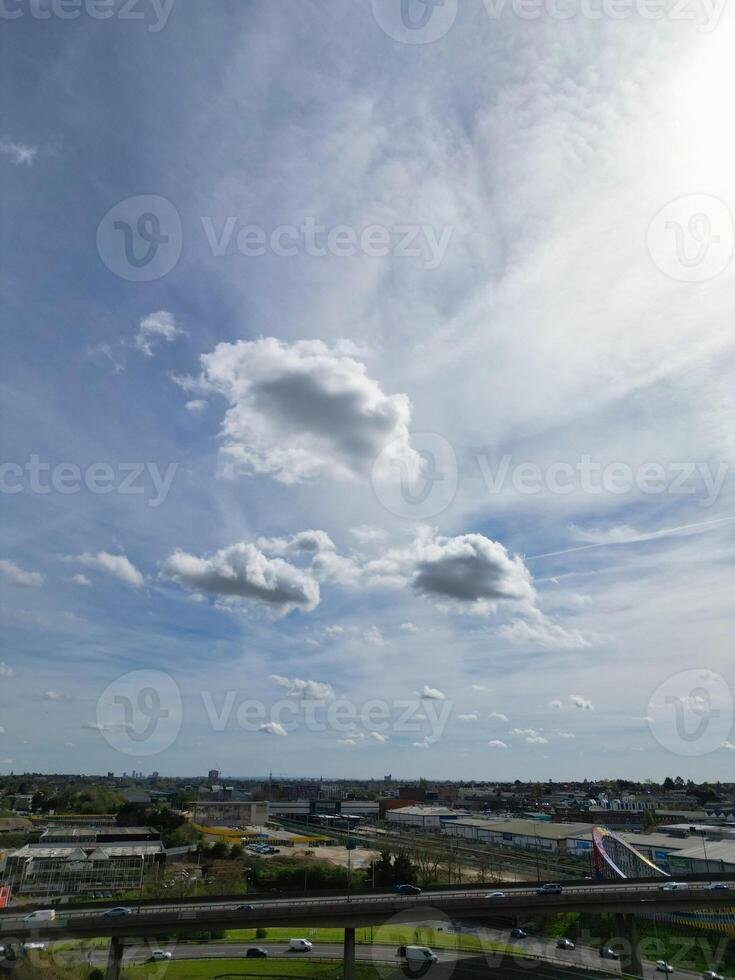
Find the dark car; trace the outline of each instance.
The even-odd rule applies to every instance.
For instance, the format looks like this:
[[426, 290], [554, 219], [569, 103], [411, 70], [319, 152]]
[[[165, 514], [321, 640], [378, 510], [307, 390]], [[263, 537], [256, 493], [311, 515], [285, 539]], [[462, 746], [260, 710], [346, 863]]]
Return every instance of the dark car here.
[[411, 884], [394, 884], [394, 890], [401, 895], [411, 895], [415, 896], [421, 894], [421, 888]]
[[249, 912], [253, 910], [253, 906], [249, 904], [241, 904], [236, 907], [235, 911], [240, 911]]
[[127, 907], [115, 907], [108, 909], [104, 912], [104, 916], [110, 918], [117, 918], [132, 915], [132, 909]]
[[510, 932], [510, 937], [518, 939], [522, 939], [527, 937], [527, 932], [519, 927], [513, 927]]
[[252, 947], [247, 949], [246, 954], [246, 958], [264, 958], [268, 956], [268, 951], [260, 947]]
[[600, 957], [606, 959], [615, 960], [619, 960], [619, 955], [611, 948], [606, 946], [601, 948], [599, 952]]
[[546, 883], [537, 889], [537, 895], [541, 895], [562, 894], [562, 885], [558, 883]]

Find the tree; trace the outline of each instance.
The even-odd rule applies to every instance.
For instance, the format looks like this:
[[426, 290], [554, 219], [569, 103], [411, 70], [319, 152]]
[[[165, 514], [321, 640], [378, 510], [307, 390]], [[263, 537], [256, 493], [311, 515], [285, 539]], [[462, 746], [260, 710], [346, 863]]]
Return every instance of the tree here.
[[398, 884], [415, 883], [416, 877], [416, 871], [408, 855], [405, 851], [400, 851], [396, 856], [393, 863], [393, 882]]
[[382, 850], [380, 859], [375, 864], [375, 881], [377, 885], [387, 886], [393, 883], [394, 879], [390, 852], [387, 850]]

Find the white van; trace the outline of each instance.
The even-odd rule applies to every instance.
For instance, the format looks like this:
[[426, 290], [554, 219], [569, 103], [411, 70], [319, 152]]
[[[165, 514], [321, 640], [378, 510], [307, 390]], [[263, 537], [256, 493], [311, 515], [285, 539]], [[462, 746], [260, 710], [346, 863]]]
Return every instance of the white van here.
[[313, 945], [312, 942], [304, 938], [290, 938], [288, 947], [290, 951], [304, 952], [311, 951]]
[[428, 947], [410, 945], [403, 947], [399, 947], [398, 955], [403, 957], [411, 967], [417, 967], [424, 964], [429, 965], [437, 962], [438, 958], [436, 954]]
[[53, 909], [47, 909], [43, 910], [36, 910], [32, 912], [24, 917], [24, 922], [50, 921], [54, 921], [56, 917], [56, 911]]

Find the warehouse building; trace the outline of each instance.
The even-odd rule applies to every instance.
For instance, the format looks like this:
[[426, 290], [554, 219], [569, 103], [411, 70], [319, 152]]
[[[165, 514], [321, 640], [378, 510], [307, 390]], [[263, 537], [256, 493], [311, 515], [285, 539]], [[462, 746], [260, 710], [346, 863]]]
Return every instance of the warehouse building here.
[[244, 827], [264, 824], [268, 821], [269, 813], [268, 803], [262, 802], [231, 800], [198, 800], [190, 805], [192, 818], [192, 822], [199, 826], [206, 827]]
[[457, 811], [442, 806], [417, 806], [406, 806], [385, 810], [385, 816], [386, 822], [394, 827], [416, 829], [430, 831], [439, 831], [445, 823], [455, 821], [463, 815]]
[[669, 862], [672, 873], [685, 874], [706, 874], [713, 875], [735, 873], [735, 841], [729, 839], [717, 841], [698, 840], [694, 842], [687, 842], [691, 845], [670, 855]]
[[566, 854], [577, 857], [590, 857], [592, 850], [592, 830], [594, 825], [589, 823], [553, 823], [528, 819], [491, 820], [478, 818], [468, 818], [458, 815], [459, 819], [442, 825], [443, 832], [448, 835], [490, 845], [553, 854]]

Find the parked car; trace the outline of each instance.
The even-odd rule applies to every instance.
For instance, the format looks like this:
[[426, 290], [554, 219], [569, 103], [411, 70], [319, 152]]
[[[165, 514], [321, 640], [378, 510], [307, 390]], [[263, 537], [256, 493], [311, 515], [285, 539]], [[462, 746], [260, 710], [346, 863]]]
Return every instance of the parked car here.
[[261, 947], [249, 947], [246, 952], [246, 958], [264, 958], [268, 956], [268, 951]]
[[164, 961], [171, 960], [173, 956], [172, 952], [167, 950], [157, 949], [152, 951], [151, 955], [151, 959], [155, 961]]
[[569, 950], [575, 950], [575, 944], [567, 938], [561, 937], [557, 940], [556, 946], [560, 949]]
[[657, 960], [656, 963], [656, 971], [668, 974], [674, 973], [674, 969], [666, 960]]
[[392, 887], [399, 895], [411, 895], [415, 896], [421, 894], [421, 888], [411, 884], [397, 884]]
[[311, 951], [313, 945], [312, 942], [304, 938], [290, 938], [288, 947], [290, 951], [303, 952]]
[[725, 980], [724, 976], [720, 974], [715, 971], [709, 970], [711, 971], [706, 971], [703, 975], [703, 980]]
[[527, 932], [519, 927], [513, 927], [510, 932], [510, 937], [518, 939], [523, 939], [527, 937]]
[[543, 895], [562, 894], [563, 890], [562, 885], [558, 883], [546, 883], [537, 889], [537, 895]]
[[620, 955], [608, 946], [600, 948], [599, 954], [601, 958], [613, 960], [618, 960]]
[[705, 890], [710, 891], [730, 891], [730, 884], [723, 882], [715, 882], [707, 885]]
[[497, 900], [504, 899], [507, 895], [502, 891], [494, 891], [485, 895], [485, 899], [490, 900]]
[[24, 922], [54, 921], [56, 917], [56, 911], [53, 909], [43, 909], [39, 910], [35, 910], [24, 917]]
[[660, 891], [665, 892], [688, 890], [689, 886], [688, 883], [682, 882], [678, 882], [670, 881], [660, 886]]
[[132, 909], [128, 907], [115, 907], [108, 909], [103, 913], [104, 917], [113, 918], [118, 918], [131, 915], [132, 913]]

